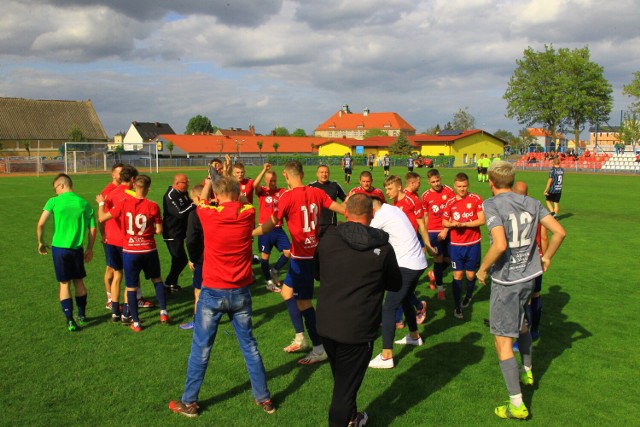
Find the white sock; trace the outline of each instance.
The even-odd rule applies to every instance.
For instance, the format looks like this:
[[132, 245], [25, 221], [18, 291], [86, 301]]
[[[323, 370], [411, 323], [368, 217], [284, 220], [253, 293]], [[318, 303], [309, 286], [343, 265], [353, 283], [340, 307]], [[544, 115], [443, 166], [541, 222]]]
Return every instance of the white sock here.
[[321, 354], [325, 352], [324, 348], [322, 344], [321, 344], [317, 346], [313, 346], [313, 350], [312, 352], [316, 354]]
[[517, 408], [518, 407], [523, 403], [522, 396], [522, 394], [520, 393], [509, 397], [511, 405]]
[[528, 372], [532, 370], [532, 367], [530, 366], [524, 366], [523, 364], [523, 368], [525, 372]]

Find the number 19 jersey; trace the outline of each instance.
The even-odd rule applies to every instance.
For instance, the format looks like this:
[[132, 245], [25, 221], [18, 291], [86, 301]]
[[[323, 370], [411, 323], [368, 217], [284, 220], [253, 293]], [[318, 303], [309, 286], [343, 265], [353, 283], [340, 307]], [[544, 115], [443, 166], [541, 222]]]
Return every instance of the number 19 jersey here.
[[290, 189], [284, 192], [278, 201], [278, 205], [274, 214], [279, 221], [286, 219], [292, 242], [291, 253], [292, 258], [297, 259], [312, 259], [318, 242], [319, 224], [319, 215], [322, 208], [329, 208], [334, 201], [322, 190], [317, 188], [305, 186]]
[[162, 224], [162, 219], [159, 207], [156, 203], [146, 199], [140, 199], [131, 197], [124, 200], [113, 207], [110, 212], [115, 220], [119, 222], [122, 228], [123, 234], [123, 252], [134, 253], [145, 253], [157, 250], [154, 236], [156, 224]]

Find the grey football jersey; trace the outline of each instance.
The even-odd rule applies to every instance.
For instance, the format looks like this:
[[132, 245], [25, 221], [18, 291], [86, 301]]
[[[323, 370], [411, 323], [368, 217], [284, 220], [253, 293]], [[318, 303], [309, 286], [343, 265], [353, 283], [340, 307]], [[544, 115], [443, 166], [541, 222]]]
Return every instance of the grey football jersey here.
[[511, 192], [505, 192], [484, 201], [483, 208], [485, 215], [487, 228], [491, 231], [495, 226], [502, 226], [506, 232], [507, 248], [505, 252], [493, 266], [491, 272], [492, 280], [496, 283], [504, 285], [510, 285], [530, 280], [542, 274], [542, 270], [539, 253], [537, 249], [536, 236], [540, 219], [550, 213], [544, 208], [538, 200]]

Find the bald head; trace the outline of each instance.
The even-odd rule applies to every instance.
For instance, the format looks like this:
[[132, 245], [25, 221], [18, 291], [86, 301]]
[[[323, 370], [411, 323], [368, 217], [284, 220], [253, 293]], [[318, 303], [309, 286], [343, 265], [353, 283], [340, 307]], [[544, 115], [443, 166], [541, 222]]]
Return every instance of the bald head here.
[[514, 192], [521, 195], [528, 195], [528, 187], [526, 183], [521, 181], [518, 181], [513, 185], [512, 190]]
[[189, 185], [189, 181], [186, 175], [181, 173], [174, 175], [173, 184], [173, 188], [183, 193], [187, 193], [188, 191]]

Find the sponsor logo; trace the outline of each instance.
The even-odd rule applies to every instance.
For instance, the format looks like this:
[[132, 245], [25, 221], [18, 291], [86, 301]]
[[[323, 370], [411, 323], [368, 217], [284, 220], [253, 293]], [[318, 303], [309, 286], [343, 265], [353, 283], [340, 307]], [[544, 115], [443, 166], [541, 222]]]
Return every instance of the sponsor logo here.
[[454, 220], [459, 221], [460, 219], [460, 213], [458, 212], [454, 212], [453, 217]]
[[462, 218], [469, 219], [473, 217], [475, 215], [471, 212], [466, 212], [462, 214]]
[[440, 209], [441, 208], [437, 205], [433, 205], [432, 208], [432, 210], [434, 213], [438, 213]]
[[467, 203], [466, 206], [467, 209], [471, 209], [472, 208], [472, 204], [471, 203]]

